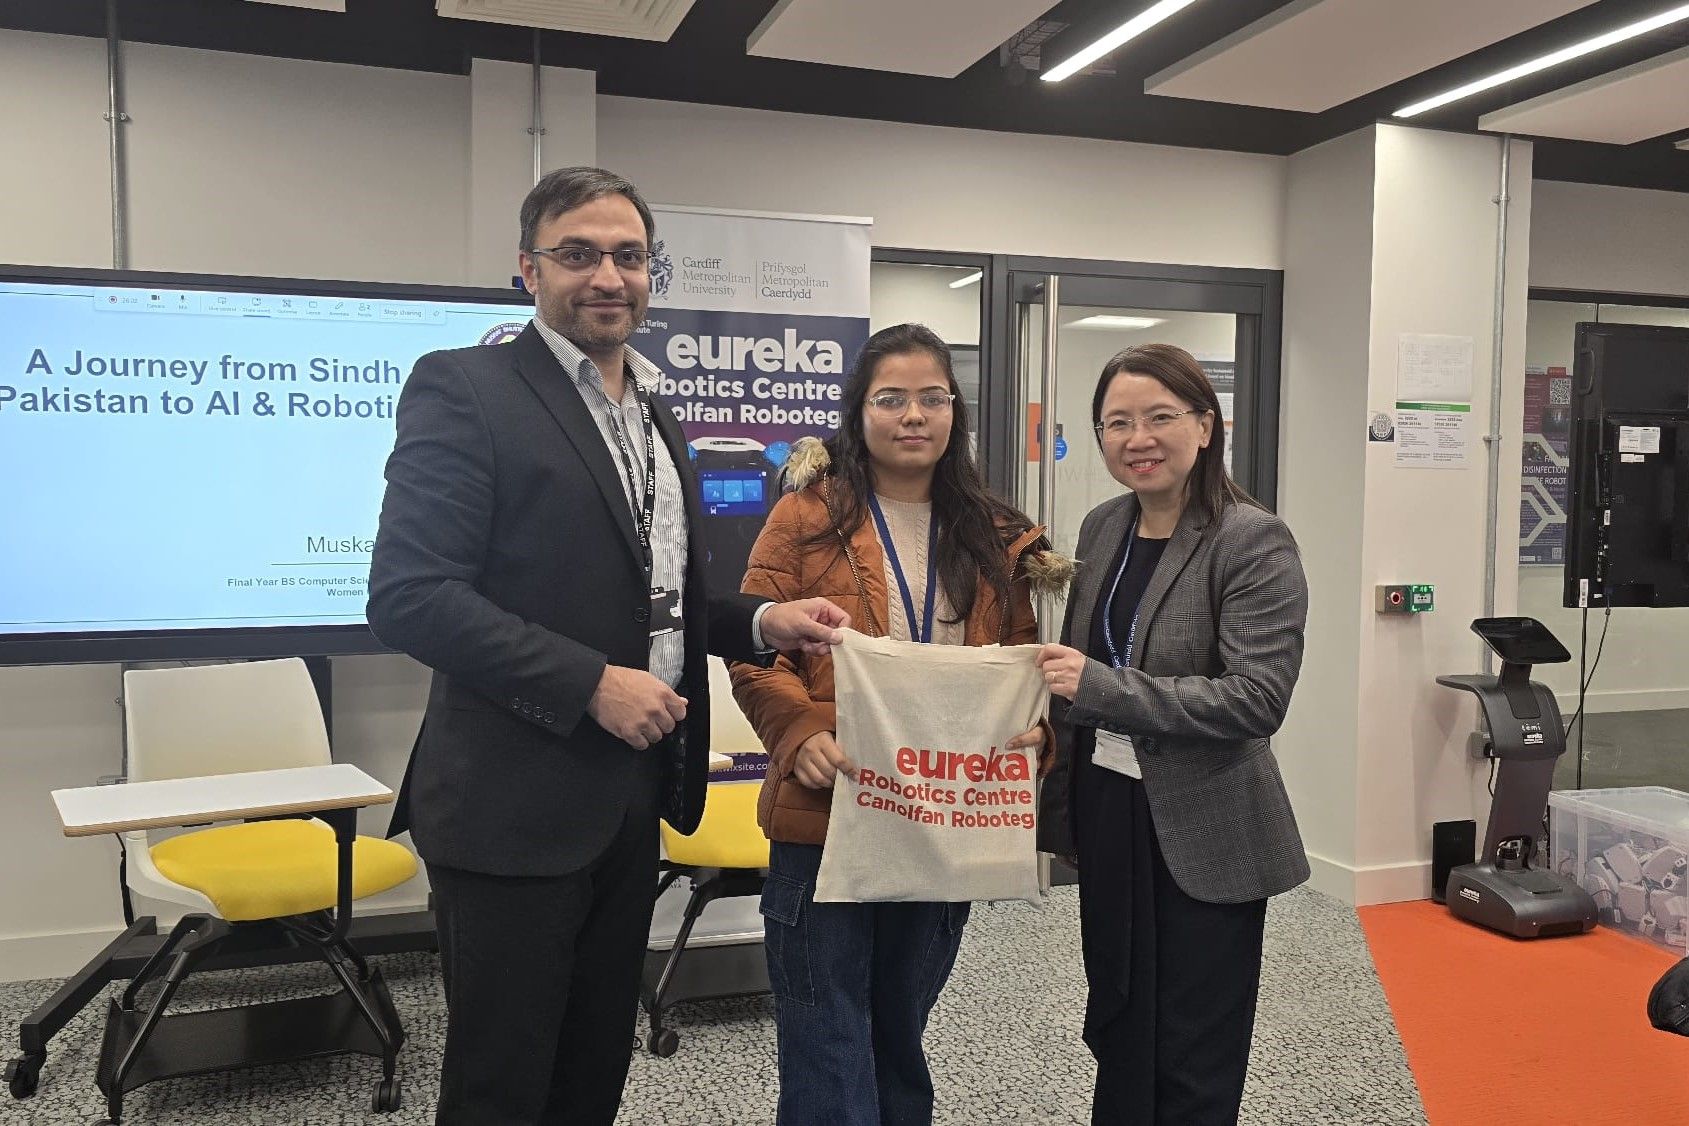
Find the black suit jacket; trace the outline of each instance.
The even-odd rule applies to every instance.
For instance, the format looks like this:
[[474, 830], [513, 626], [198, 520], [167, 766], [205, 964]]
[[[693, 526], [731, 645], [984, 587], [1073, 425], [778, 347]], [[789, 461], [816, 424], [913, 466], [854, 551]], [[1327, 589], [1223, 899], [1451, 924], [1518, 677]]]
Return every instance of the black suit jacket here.
[[419, 359], [399, 398], [396, 437], [371, 567], [368, 620], [378, 639], [435, 670], [425, 715], [389, 833], [408, 830], [425, 861], [497, 875], [559, 875], [577, 870], [603, 850], [633, 802], [648, 804], [659, 773], [664, 814], [682, 832], [694, 830], [703, 810], [710, 724], [706, 651], [732, 659], [752, 659], [751, 619], [760, 601], [737, 594], [709, 597], [704, 578], [705, 549], [696, 482], [678, 422], [659, 400], [652, 415], [682, 478], [690, 540], [685, 589], [685, 667], [679, 693], [690, 701], [686, 720], [665, 745], [637, 751], [598, 726], [585, 711], [606, 663], [644, 669], [649, 660], [649, 598], [635, 526], [616, 463], [576, 387], [532, 324], [511, 344], [434, 352]]

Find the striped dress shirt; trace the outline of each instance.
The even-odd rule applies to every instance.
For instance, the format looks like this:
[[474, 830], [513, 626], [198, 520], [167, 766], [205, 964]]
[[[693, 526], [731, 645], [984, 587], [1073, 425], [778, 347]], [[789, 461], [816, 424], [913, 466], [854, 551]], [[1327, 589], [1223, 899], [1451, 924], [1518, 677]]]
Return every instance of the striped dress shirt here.
[[[635, 380], [647, 394], [655, 394], [661, 372], [631, 347], [625, 349], [626, 375], [621, 403], [611, 402], [597, 366], [578, 347], [535, 316], [534, 325], [583, 398], [607, 446], [636, 525], [642, 510], [646, 471], [643, 420], [634, 387]], [[683, 604], [688, 541], [688, 527], [680, 477], [668, 448], [660, 435], [653, 435], [657, 478], [651, 538], [653, 586], [678, 592]], [[649, 672], [674, 688], [679, 686], [684, 667], [683, 631], [679, 629], [650, 639]], [[619, 431], [629, 456], [624, 460]], [[633, 480], [631, 488], [627, 470], [630, 465]], [[667, 409], [653, 402], [653, 410]]]

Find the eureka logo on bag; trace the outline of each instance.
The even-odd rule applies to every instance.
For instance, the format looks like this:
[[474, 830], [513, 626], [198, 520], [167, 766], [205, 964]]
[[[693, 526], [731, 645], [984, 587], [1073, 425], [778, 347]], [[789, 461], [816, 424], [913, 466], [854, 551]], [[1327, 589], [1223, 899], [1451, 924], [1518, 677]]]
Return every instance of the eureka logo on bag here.
[[[895, 755], [895, 767], [908, 781], [864, 767], [858, 771], [858, 792], [854, 802], [860, 807], [893, 814], [921, 824], [944, 825], [954, 828], [1033, 828], [1034, 821], [1030, 758], [1024, 751], [999, 754], [993, 745], [986, 754], [901, 747]], [[983, 789], [970, 785], [959, 790], [916, 779], [928, 779], [946, 782], [999, 783]], [[948, 810], [948, 817], [927, 805], [968, 807]], [[1011, 812], [995, 812], [1009, 806]]]
[[923, 749], [918, 752], [911, 747], [901, 747], [896, 754], [897, 770], [906, 776], [955, 781], [962, 775], [972, 782], [997, 781], [1028, 781], [1031, 774], [1025, 754], [997, 754], [997, 748], [993, 745], [987, 754]]

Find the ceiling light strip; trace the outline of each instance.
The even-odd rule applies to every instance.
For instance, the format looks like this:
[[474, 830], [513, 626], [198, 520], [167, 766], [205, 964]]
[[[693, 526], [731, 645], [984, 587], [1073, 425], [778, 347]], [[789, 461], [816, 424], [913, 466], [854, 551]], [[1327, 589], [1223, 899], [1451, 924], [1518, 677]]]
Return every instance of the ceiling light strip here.
[[1061, 63], [1040, 75], [1042, 81], [1058, 82], [1076, 73], [1194, 3], [1197, 0], [1161, 0]]
[[1662, 12], [1654, 16], [1572, 45], [1395, 111], [1395, 118], [1409, 118], [1546, 69], [1689, 18], [1689, 3]]

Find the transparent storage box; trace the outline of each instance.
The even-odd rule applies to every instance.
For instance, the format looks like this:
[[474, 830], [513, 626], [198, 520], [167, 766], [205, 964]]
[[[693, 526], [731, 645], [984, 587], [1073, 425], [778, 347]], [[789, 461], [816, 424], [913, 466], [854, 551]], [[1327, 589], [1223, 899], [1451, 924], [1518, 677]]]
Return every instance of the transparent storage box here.
[[1662, 787], [1623, 788], [1554, 792], [1549, 795], [1550, 827], [1550, 854], [1555, 871], [1578, 881], [1595, 899], [1603, 924], [1649, 939], [1681, 955], [1689, 945], [1689, 794]]

